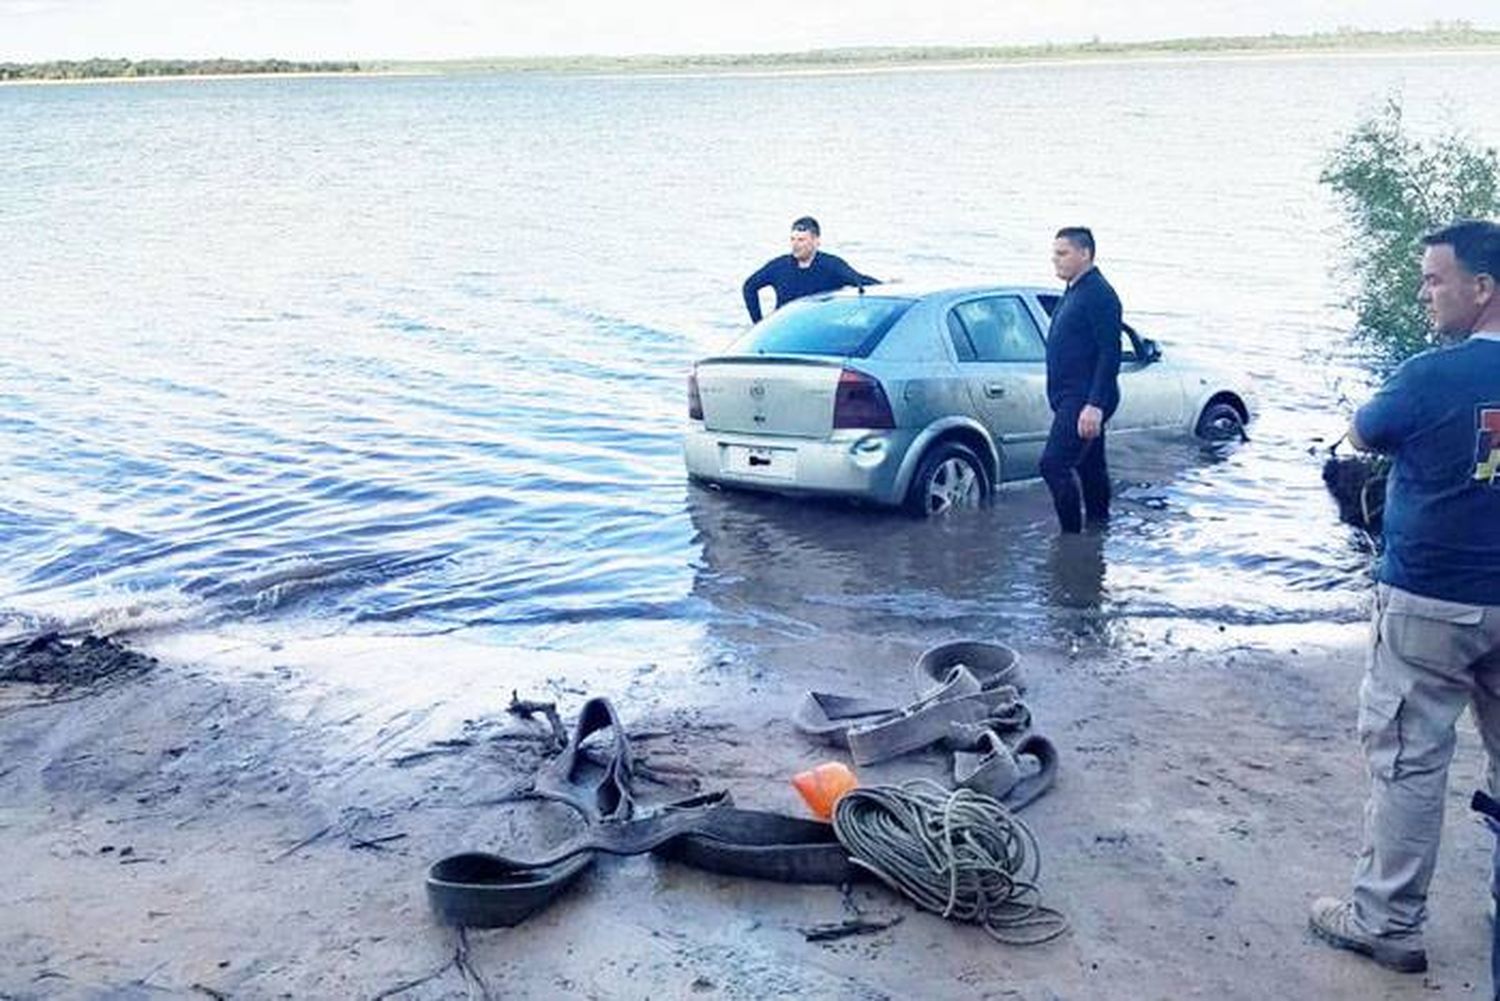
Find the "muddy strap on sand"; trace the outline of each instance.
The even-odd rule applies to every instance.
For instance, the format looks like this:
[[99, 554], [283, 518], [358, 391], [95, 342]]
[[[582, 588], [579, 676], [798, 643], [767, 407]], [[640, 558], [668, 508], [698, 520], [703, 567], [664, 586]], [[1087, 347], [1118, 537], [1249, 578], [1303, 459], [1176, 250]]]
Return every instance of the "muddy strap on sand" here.
[[834, 746], [848, 749], [857, 765], [874, 764], [936, 744], [954, 751], [953, 772], [955, 785], [988, 795], [1013, 810], [1020, 810], [1051, 788], [1057, 777], [1059, 755], [1052, 741], [1031, 731], [1031, 710], [1019, 698], [1021, 679], [1019, 654], [1004, 644], [976, 641], [957, 641], [931, 648], [916, 663], [912, 673], [922, 695], [907, 707], [891, 708], [876, 699], [810, 691], [794, 712], [793, 725], [803, 733]]
[[428, 898], [435, 912], [447, 923], [478, 927], [513, 926], [547, 904], [592, 863], [598, 852], [620, 855], [641, 854], [702, 824], [702, 818], [726, 801], [722, 792], [667, 807], [649, 816], [589, 823], [582, 831], [539, 859], [521, 859], [485, 852], [465, 852], [439, 860], [430, 867], [427, 878]]
[[[636, 815], [630, 747], [613, 706], [605, 698], [586, 702], [566, 749], [538, 772], [534, 794], [573, 806], [585, 820], [585, 829], [540, 858], [524, 859], [486, 852], [466, 852], [440, 859], [429, 868], [426, 881], [429, 902], [436, 915], [446, 923], [476, 927], [514, 926], [555, 899], [599, 854], [632, 855], [649, 852], [718, 873], [788, 882], [839, 884], [862, 877], [828, 824], [772, 813], [734, 808], [727, 793], [715, 792], [670, 804], [646, 815]], [[587, 738], [606, 729], [612, 731], [611, 751], [600, 768], [581, 749]]]
[[[592, 698], [586, 701], [575, 724], [573, 735], [561, 752], [539, 770], [533, 781], [531, 794], [537, 797], [562, 802], [576, 809], [588, 823], [628, 820], [634, 812], [633, 757], [626, 732], [611, 702], [604, 698]], [[610, 747], [602, 766], [595, 768], [584, 756], [583, 744], [590, 737], [601, 732], [608, 732]]]
[[850, 752], [856, 765], [876, 764], [946, 740], [956, 725], [977, 724], [986, 717], [993, 706], [1014, 701], [1019, 694], [1012, 687], [983, 691], [964, 666], [952, 671], [950, 684], [890, 716], [850, 726], [846, 735]]
[[874, 713], [865, 711], [875, 701], [820, 692], [809, 692], [794, 712], [793, 724], [799, 731], [831, 745], [848, 749], [857, 765], [875, 764], [938, 743], [952, 743], [953, 734], [987, 728], [992, 721], [1024, 716], [1029, 726], [1030, 713], [1013, 686], [986, 687], [963, 665], [954, 668], [943, 682], [906, 707]]
[[1048, 791], [1056, 780], [1059, 758], [1055, 745], [1047, 738], [1039, 734], [1027, 733], [1012, 748], [999, 733], [991, 729], [980, 730], [972, 749], [954, 752], [954, 780], [956, 786], [982, 793], [1000, 802], [1011, 810], [1020, 810]]
[[1017, 705], [1021, 684], [1019, 654], [1004, 644], [961, 640], [931, 648], [918, 659], [912, 670], [920, 696], [907, 706], [891, 706], [872, 699], [821, 692], [809, 692], [794, 712], [794, 726], [805, 734], [837, 747], [847, 747], [857, 765], [875, 764], [946, 739], [954, 725], [976, 725], [1005, 705]]

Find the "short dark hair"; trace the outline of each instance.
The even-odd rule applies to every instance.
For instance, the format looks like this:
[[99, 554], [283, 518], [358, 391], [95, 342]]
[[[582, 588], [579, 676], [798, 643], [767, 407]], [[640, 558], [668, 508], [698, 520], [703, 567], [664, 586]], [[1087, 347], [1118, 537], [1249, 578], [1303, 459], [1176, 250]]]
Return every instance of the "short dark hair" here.
[[795, 219], [791, 225], [792, 231], [805, 231], [809, 232], [816, 237], [820, 237], [820, 228], [816, 219], [810, 216], [805, 216]]
[[1453, 248], [1455, 256], [1461, 265], [1473, 275], [1488, 274], [1500, 283], [1500, 224], [1483, 220], [1461, 220], [1423, 236], [1420, 243], [1425, 246], [1449, 245]]
[[1091, 257], [1095, 255], [1096, 251], [1095, 241], [1092, 232], [1088, 227], [1078, 226], [1069, 226], [1059, 229], [1055, 235], [1055, 239], [1066, 239], [1076, 247], [1089, 253]]

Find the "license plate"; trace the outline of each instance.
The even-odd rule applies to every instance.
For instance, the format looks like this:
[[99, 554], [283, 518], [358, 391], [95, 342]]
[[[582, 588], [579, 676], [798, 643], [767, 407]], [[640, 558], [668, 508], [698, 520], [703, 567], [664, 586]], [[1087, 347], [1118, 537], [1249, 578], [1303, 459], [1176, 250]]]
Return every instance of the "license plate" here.
[[796, 477], [796, 453], [795, 449], [736, 445], [723, 445], [723, 466], [726, 472], [772, 479], [788, 480]]

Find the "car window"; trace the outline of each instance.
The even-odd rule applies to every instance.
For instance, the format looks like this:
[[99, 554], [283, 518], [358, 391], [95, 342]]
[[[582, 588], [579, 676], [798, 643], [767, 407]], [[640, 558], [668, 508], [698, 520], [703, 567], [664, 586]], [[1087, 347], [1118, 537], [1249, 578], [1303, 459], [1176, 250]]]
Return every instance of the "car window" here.
[[955, 349], [956, 356], [959, 361], [973, 361], [977, 359], [977, 353], [962, 322], [955, 311], [950, 311], [947, 318], [949, 333]]
[[1061, 299], [1061, 295], [1049, 294], [1038, 294], [1037, 299], [1045, 312], [1050, 319], [1054, 314], [1057, 306]]
[[956, 349], [960, 360], [1011, 362], [1028, 362], [1045, 360], [1045, 348], [1040, 332], [1020, 299], [1014, 296], [993, 296], [960, 303], [949, 314], [950, 337], [954, 335], [955, 324], [966, 335], [972, 357], [966, 357], [958, 338], [954, 337]]
[[865, 295], [856, 298], [804, 299], [793, 302], [773, 313], [734, 343], [733, 350], [742, 353], [834, 355], [849, 357], [867, 357], [894, 324], [913, 305], [913, 300]]

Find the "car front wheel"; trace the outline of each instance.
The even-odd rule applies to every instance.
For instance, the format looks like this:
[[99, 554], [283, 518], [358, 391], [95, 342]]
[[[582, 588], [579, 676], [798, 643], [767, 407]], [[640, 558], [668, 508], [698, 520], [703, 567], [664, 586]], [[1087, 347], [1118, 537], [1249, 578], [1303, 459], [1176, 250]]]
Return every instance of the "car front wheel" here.
[[990, 499], [991, 485], [982, 463], [971, 449], [954, 441], [933, 447], [924, 455], [907, 495], [906, 507], [914, 516], [927, 517], [945, 514], [955, 510], [979, 508]]
[[1239, 412], [1233, 405], [1226, 402], [1215, 402], [1205, 408], [1198, 421], [1195, 432], [1198, 437], [1210, 442], [1222, 442], [1246, 439], [1243, 421]]

